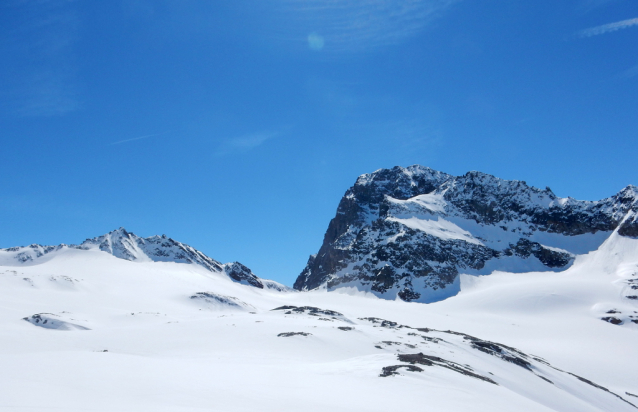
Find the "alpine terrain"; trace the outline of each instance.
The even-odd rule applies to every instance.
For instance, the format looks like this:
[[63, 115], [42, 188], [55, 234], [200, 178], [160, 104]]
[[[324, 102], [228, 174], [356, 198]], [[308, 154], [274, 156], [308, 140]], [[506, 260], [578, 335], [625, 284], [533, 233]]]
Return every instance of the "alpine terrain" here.
[[91, 250], [99, 250], [110, 254], [118, 258], [138, 262], [169, 262], [194, 264], [202, 267], [214, 273], [222, 274], [237, 282], [259, 288], [273, 289], [282, 291], [288, 289], [286, 286], [273, 281], [261, 279], [254, 275], [250, 269], [238, 262], [222, 264], [190, 246], [169, 238], [165, 235], [142, 238], [121, 228], [104, 235], [86, 240], [79, 245], [69, 245], [45, 246], [34, 244], [24, 247], [14, 247], [0, 250], [0, 263], [9, 265], [16, 262], [24, 263], [39, 263], [50, 259], [64, 249]]
[[509, 181], [479, 172], [470, 172], [458, 177], [416, 165], [405, 168], [382, 169], [359, 177], [354, 186], [347, 191], [339, 204], [336, 215], [329, 224], [321, 249], [309, 259], [308, 264], [294, 284], [296, 290], [353, 288], [369, 292], [386, 299], [400, 298], [405, 301], [432, 302], [456, 295], [460, 289], [460, 274], [489, 274], [496, 270], [515, 272], [542, 271], [562, 271], [571, 266], [576, 256], [595, 250], [614, 232], [623, 237], [638, 238], [638, 187], [628, 186], [612, 197], [598, 201], [581, 201], [570, 198], [559, 198], [548, 188], [543, 190], [528, 186], [524, 181]]
[[140, 237], [122, 228], [75, 245], [13, 247], [0, 250], [0, 367], [4, 378], [0, 387], [0, 411], [265, 411], [421, 411], [626, 412], [638, 410], [638, 357], [634, 356], [638, 331], [638, 190], [631, 185], [611, 198], [593, 202], [559, 198], [549, 191], [475, 172], [456, 178], [418, 165], [362, 175], [341, 201], [318, 254], [312, 257], [293, 289], [260, 277], [238, 262], [222, 264], [194, 248], [165, 236]]

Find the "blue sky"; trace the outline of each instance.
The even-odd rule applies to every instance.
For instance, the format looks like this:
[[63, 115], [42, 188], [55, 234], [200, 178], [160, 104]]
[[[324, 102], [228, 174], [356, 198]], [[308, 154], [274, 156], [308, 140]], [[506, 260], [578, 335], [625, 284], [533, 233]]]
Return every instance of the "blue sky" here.
[[76, 243], [122, 226], [139, 235], [166, 234], [224, 262], [239, 260], [260, 276], [292, 284], [311, 253], [315, 254], [342, 195], [358, 176], [387, 166], [420, 164], [457, 175], [473, 169], [551, 189], [558, 195], [593, 200], [608, 197], [629, 184], [638, 184], [637, 160], [638, 146], [638, 3], [628, 0], [503, 1], [433, 0], [257, 0], [235, 1], [156, 0], [89, 1], [85, 0], [5, 0], [0, 6], [0, 129], [2, 156], [0, 164], [0, 246]]

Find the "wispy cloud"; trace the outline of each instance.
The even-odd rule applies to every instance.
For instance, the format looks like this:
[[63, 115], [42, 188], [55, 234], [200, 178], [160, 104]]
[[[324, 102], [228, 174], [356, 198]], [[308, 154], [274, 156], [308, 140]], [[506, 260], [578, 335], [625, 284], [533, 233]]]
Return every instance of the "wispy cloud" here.
[[77, 90], [74, 84], [73, 77], [70, 73], [63, 69], [57, 68], [43, 68], [35, 70], [29, 74], [24, 74], [22, 85], [16, 93], [20, 94], [17, 96], [18, 104], [15, 111], [22, 116], [51, 116], [62, 115], [66, 113], [74, 111], [80, 107]]
[[133, 138], [126, 139], [114, 142], [109, 144], [110, 145], [115, 145], [133, 141], [150, 138], [153, 137], [164, 135], [170, 133], [170, 131], [169, 131], [164, 132], [155, 134], [145, 135]]
[[220, 156], [237, 152], [245, 152], [253, 149], [261, 145], [267, 141], [279, 135], [279, 132], [263, 132], [261, 133], [256, 133], [233, 138], [227, 140], [222, 143], [216, 153], [217, 156]]
[[619, 1], [620, 0], [581, 0], [579, 4], [576, 6], [576, 10], [582, 14], [586, 14], [598, 9], [609, 5]]
[[620, 76], [621, 78], [628, 79], [632, 78], [638, 75], [638, 65], [637, 65], [623, 72]]
[[429, 155], [444, 143], [444, 134], [442, 129], [433, 118], [426, 115], [418, 118], [407, 117], [384, 120], [356, 125], [352, 124], [345, 128], [348, 134], [357, 135], [363, 135], [366, 142], [373, 146], [381, 146], [386, 147], [387, 154], [406, 156], [424, 156]]
[[607, 24], [586, 29], [578, 32], [578, 36], [583, 37], [590, 37], [607, 33], [627, 28], [638, 25], [638, 18], [634, 18], [616, 22]]
[[14, 65], [17, 74], [13, 80], [11, 92], [14, 96], [16, 113], [23, 116], [46, 116], [61, 115], [78, 109], [80, 105], [74, 57], [74, 45], [78, 36], [79, 17], [73, 5], [73, 0], [38, 0], [30, 2], [22, 1], [14, 1], [5, 5], [8, 9], [12, 9], [22, 18], [12, 23], [14, 27], [8, 29], [12, 36], [11, 43], [13, 47], [6, 57], [8, 64]]
[[364, 50], [397, 43], [421, 31], [444, 11], [459, 0], [280, 0], [286, 12], [294, 14], [289, 21], [297, 22], [294, 29], [299, 35], [300, 40], [306, 41], [309, 48], [314, 50], [337, 51], [349, 51]]

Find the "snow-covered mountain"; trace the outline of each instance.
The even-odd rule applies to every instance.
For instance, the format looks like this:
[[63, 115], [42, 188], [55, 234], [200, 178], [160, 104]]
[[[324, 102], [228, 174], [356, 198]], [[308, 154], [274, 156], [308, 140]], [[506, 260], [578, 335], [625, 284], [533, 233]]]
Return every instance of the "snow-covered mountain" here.
[[212, 272], [227, 276], [235, 282], [263, 289], [264, 288], [282, 291], [288, 290], [289, 288], [277, 282], [259, 278], [250, 269], [238, 262], [222, 264], [190, 246], [172, 239], [165, 235], [142, 238], [123, 228], [119, 228], [104, 235], [88, 239], [78, 245], [69, 245], [45, 246], [34, 244], [24, 247], [13, 247], [0, 250], [0, 264], [10, 265], [17, 263], [25, 265], [38, 264], [49, 259], [54, 255], [64, 249], [74, 249], [86, 251], [97, 250], [108, 253], [118, 258], [136, 262], [166, 262], [185, 263], [198, 265]]
[[[491, 412], [626, 412], [638, 409], [638, 357], [632, 356], [638, 331], [638, 285], [637, 190], [632, 185], [611, 198], [592, 203], [558, 198], [551, 192], [473, 172], [459, 178], [417, 166], [364, 174], [346, 194], [329, 228], [324, 246], [301, 277], [303, 294], [256, 276], [240, 262], [222, 264], [191, 247], [164, 236], [142, 238], [122, 229], [73, 245], [15, 247], [0, 250], [0, 371], [0, 410], [19, 411], [148, 410], [166, 412], [206, 410], [230, 411], [360, 411], [415, 410]], [[433, 302], [426, 306], [409, 300]]]
[[[632, 356], [638, 331], [638, 302], [634, 288], [638, 279], [638, 241], [615, 232], [594, 251], [577, 257], [564, 272], [508, 273], [500, 271], [489, 276], [460, 275], [461, 292], [453, 298], [427, 305], [381, 299], [370, 293], [344, 289], [290, 293], [243, 285], [201, 264], [153, 261], [146, 252], [133, 260], [119, 258], [98, 248], [127, 242], [89, 241], [87, 248], [63, 247], [23, 263], [5, 250], [0, 273], [0, 409], [10, 411], [194, 411], [198, 410], [241, 411], [297, 411], [378, 412], [391, 410], [564, 412], [624, 412], [636, 410], [638, 395], [638, 358]], [[136, 239], [129, 252], [143, 250]]]
[[422, 302], [433, 302], [455, 295], [460, 291], [460, 274], [488, 274], [497, 270], [510, 272], [561, 271], [571, 266], [576, 256], [595, 250], [613, 233], [626, 237], [638, 237], [638, 188], [630, 185], [614, 196], [598, 201], [581, 201], [570, 198], [559, 198], [548, 188], [542, 190], [528, 185], [522, 181], [509, 181], [479, 172], [470, 172], [462, 176], [455, 176], [416, 165], [406, 168], [381, 169], [373, 173], [361, 175], [343, 197], [325, 235], [323, 244], [317, 254], [310, 257], [307, 265], [294, 284], [296, 290], [329, 289], [352, 289], [371, 292], [382, 298]]

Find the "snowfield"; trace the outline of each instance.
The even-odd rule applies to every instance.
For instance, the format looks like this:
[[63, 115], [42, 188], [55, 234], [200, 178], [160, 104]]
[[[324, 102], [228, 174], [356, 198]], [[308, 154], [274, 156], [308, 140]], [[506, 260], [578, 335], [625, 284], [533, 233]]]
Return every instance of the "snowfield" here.
[[443, 301], [427, 304], [383, 300], [365, 292], [327, 291], [297, 292], [249, 286], [197, 264], [121, 259], [98, 249], [61, 248], [22, 264], [3, 256], [0, 268], [0, 368], [3, 378], [0, 387], [0, 411], [377, 411], [400, 410], [433, 411], [635, 411], [638, 404], [638, 357], [634, 356], [638, 327], [638, 240], [613, 234], [595, 251], [577, 257], [571, 267], [563, 272], [495, 273], [488, 276], [461, 275], [460, 294]]

